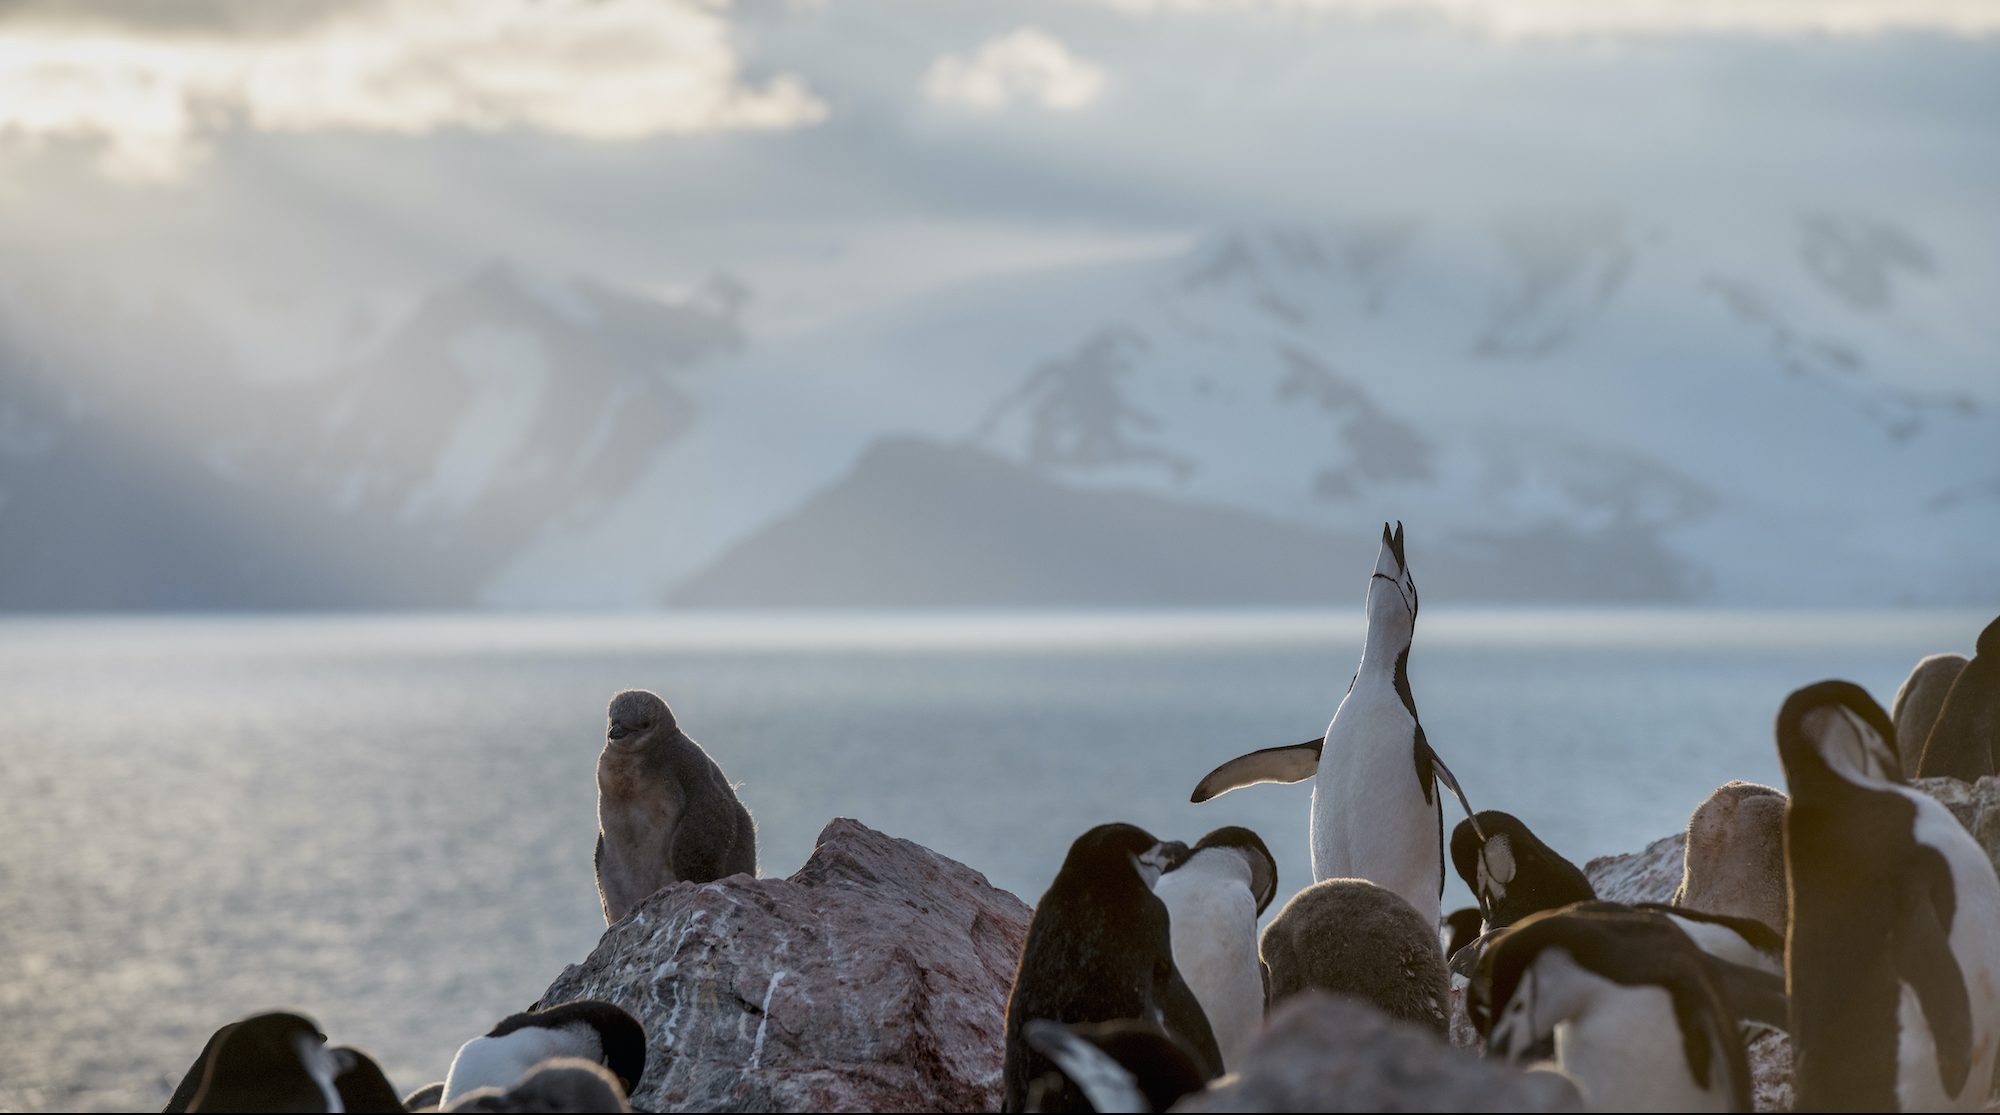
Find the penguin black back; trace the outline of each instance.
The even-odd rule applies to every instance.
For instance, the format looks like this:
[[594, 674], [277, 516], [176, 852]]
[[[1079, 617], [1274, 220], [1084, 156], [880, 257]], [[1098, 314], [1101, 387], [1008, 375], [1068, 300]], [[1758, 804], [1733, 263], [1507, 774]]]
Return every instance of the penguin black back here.
[[[1032, 1083], [1056, 1067], [1026, 1040], [1024, 1026], [1035, 1018], [1071, 1024], [1133, 1019], [1150, 1020], [1187, 1046], [1205, 1079], [1221, 1072], [1221, 1054], [1200, 1005], [1174, 966], [1167, 908], [1151, 891], [1151, 883], [1171, 860], [1151, 833], [1130, 824], [1105, 824], [1089, 830], [1074, 841], [1060, 870], [1034, 911], [1014, 981], [1006, 1017], [1002, 1107], [1011, 1112], [1024, 1110]], [[1067, 1085], [1044, 1098], [1048, 1110], [1088, 1111], [1088, 1100], [1078, 1089]]]
[[1713, 1089], [1720, 1074], [1736, 1111], [1751, 1111], [1749, 1067], [1732, 1008], [1711, 975], [1709, 961], [1685, 934], [1662, 914], [1595, 902], [1583, 905], [1533, 914], [1496, 936], [1480, 955], [1477, 971], [1468, 990], [1468, 1012], [1485, 1031], [1494, 1028], [1504, 1007], [1513, 999], [1526, 971], [1546, 949], [1559, 949], [1584, 970], [1616, 985], [1657, 987], [1668, 993], [1688, 1075], [1699, 1090]]
[[333, 1081], [339, 1072], [339, 1063], [314, 1023], [301, 1015], [280, 1012], [250, 1016], [219, 1031], [206, 1053], [202, 1079], [185, 1109], [190, 1112], [321, 1112], [333, 1110], [339, 1097]]
[[1969, 1070], [1972, 1018], [1966, 987], [1948, 938], [1958, 902], [1949, 861], [1936, 848], [1915, 839], [1919, 808], [1907, 791], [1872, 775], [1870, 734], [1893, 740], [1891, 720], [1865, 692], [1851, 683], [1829, 680], [1793, 692], [1780, 711], [1775, 733], [1791, 796], [1784, 820], [1790, 923], [1786, 952], [1798, 1110], [1896, 1110], [1899, 1104], [1898, 1013], [1903, 983], [1913, 988], [1933, 1036], [1945, 1089], [1957, 1095]]
[[1455, 826], [1451, 840], [1451, 857], [1456, 871], [1480, 903], [1487, 929], [1503, 928], [1537, 912], [1595, 898], [1594, 889], [1581, 869], [1543, 842], [1517, 818], [1505, 812], [1484, 810], [1478, 812], [1476, 828], [1471, 817]]

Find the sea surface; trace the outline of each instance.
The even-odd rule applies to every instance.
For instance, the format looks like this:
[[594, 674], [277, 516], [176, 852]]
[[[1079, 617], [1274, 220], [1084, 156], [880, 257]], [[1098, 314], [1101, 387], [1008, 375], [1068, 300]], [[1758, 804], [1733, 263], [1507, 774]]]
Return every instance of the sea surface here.
[[[565, 965], [583, 959], [604, 929], [592, 876], [594, 774], [606, 699], [626, 686], [658, 690], [734, 781], [757, 822], [763, 874], [795, 871], [829, 818], [844, 815], [964, 861], [1029, 902], [1041, 893], [1074, 835], [1103, 820], [1127, 820], [1187, 842], [1222, 824], [1253, 826], [1278, 856], [1282, 895], [1309, 881], [1306, 785], [1252, 787], [1194, 807], [1187, 792], [1213, 765], [1242, 752], [1322, 733], [1358, 659], [1362, 626], [1356, 613], [879, 616], [122, 618], [0, 620], [0, 1110], [158, 1108], [214, 1027], [249, 1012], [286, 1006], [309, 1013], [334, 1040], [371, 1051], [400, 1089], [441, 1078], [458, 1044], [535, 1000]], [[1966, 653], [1989, 615], [1445, 610], [1424, 612], [1409, 672], [1426, 731], [1477, 807], [1510, 810], [1573, 860], [1633, 849], [1678, 829], [1709, 790], [1733, 777], [1782, 785], [1770, 725], [1789, 690], [1829, 676], [1858, 680], [1886, 704], [1917, 657], [1946, 649]]]

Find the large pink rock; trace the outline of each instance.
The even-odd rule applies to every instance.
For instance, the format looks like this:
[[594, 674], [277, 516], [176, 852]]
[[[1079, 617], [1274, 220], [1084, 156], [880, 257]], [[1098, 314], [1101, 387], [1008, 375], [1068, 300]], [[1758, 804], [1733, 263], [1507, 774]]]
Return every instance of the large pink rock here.
[[1621, 903], [1669, 902], [1682, 879], [1685, 855], [1686, 833], [1684, 831], [1651, 841], [1643, 851], [1592, 858], [1583, 868], [1599, 899]]
[[544, 1003], [590, 996], [619, 1003], [646, 1024], [649, 1042], [648, 1071], [631, 1098], [638, 1109], [805, 1111], [920, 1110], [966, 1111], [999, 1109], [1005, 1006], [1032, 910], [969, 868], [911, 842], [886, 836], [851, 820], [837, 818], [824, 829], [808, 862], [789, 879], [733, 878], [665, 887], [608, 930], [585, 963], [570, 966], [546, 991]]

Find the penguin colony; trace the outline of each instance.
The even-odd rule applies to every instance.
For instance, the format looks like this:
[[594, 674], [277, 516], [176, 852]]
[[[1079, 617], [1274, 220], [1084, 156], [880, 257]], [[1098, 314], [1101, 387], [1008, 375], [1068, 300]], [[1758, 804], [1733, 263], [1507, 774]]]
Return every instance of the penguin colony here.
[[[1454, 980], [1490, 1058], [1553, 1061], [1594, 1111], [1749, 1111], [1751, 1087], [1745, 1042], [1766, 1029], [1791, 1034], [1796, 1110], [1982, 1110], [1992, 1093], [2000, 1041], [2000, 882], [1985, 852], [1941, 804], [1907, 784], [1911, 775], [2000, 773], [2000, 618], [1978, 635], [1972, 659], [1937, 654], [1919, 662], [1888, 713], [1857, 685], [1828, 680], [1793, 691], [1779, 709], [1774, 733], [1787, 789], [1730, 781], [1697, 806], [1689, 820], [1682, 880], [1670, 903], [1601, 902], [1584, 872], [1506, 811], [1476, 811], [1425, 732], [1408, 674], [1419, 602], [1400, 524], [1386, 525], [1366, 595], [1367, 630], [1358, 667], [1319, 737], [1230, 758], [1196, 783], [1193, 803], [1260, 782], [1313, 782], [1308, 821], [1314, 880], [1291, 896], [1260, 935], [1258, 921], [1280, 895], [1275, 860], [1254, 831], [1218, 828], [1190, 847], [1128, 823], [1103, 823], [1078, 836], [1034, 912], [1006, 1006], [1002, 1103], [1007, 1111], [1163, 1111], [1241, 1065], [1272, 1005], [1307, 988], [1358, 997], [1394, 1017], [1444, 1034]], [[332, 1045], [308, 1017], [258, 1013], [218, 1029], [184, 1075], [165, 1111], [623, 1111], [649, 1060], [642, 1023], [613, 1003], [580, 1000], [514, 1014], [459, 1048], [445, 1080], [399, 1098], [373, 1059]], [[598, 770], [597, 884], [607, 924], [623, 919], [661, 888], [756, 872], [755, 824], [719, 767], [655, 693], [631, 689], [612, 698]], [[1478, 902], [1446, 917], [1440, 907], [1447, 859]], [[1464, 815], [1444, 838], [1446, 792]]]

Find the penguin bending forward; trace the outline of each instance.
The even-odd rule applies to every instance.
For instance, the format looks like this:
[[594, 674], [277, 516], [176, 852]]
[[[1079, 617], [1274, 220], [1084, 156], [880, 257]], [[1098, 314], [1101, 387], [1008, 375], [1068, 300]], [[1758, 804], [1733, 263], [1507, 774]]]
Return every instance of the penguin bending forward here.
[[618, 921], [659, 889], [674, 882], [707, 882], [734, 874], [756, 874], [755, 825], [714, 759], [680, 729], [671, 710], [661, 698], [646, 690], [620, 692], [609, 704], [606, 741], [597, 768], [599, 833], [593, 860], [607, 926]]
[[1313, 781], [1310, 835], [1314, 879], [1365, 878], [1401, 896], [1433, 926], [1438, 923], [1444, 879], [1442, 808], [1435, 786], [1440, 780], [1454, 792], [1469, 817], [1473, 812], [1455, 778], [1431, 748], [1418, 717], [1407, 670], [1419, 598], [1405, 558], [1402, 525], [1386, 525], [1366, 598], [1367, 631], [1360, 665], [1324, 736], [1297, 744], [1253, 752], [1224, 763], [1202, 779], [1190, 797], [1196, 804], [1236, 788], [1259, 783]]
[[1517, 1061], [1552, 1036], [1559, 1066], [1577, 1082], [1590, 1109], [1602, 1111], [1751, 1111], [1750, 1072], [1734, 1013], [1710, 975], [1710, 961], [1671, 920], [1653, 912], [1591, 905], [1537, 913], [1500, 932], [1482, 949], [1468, 996], [1468, 1013], [1485, 1034], [1489, 1054]]
[[[1034, 909], [1006, 1012], [1003, 1076], [1003, 1110], [1025, 1111], [1032, 1084], [1057, 1067], [1026, 1039], [1026, 1023], [1039, 1019], [1069, 1024], [1135, 1019], [1155, 1025], [1186, 1047], [1205, 1081], [1221, 1073], [1223, 1059], [1199, 1001], [1175, 967], [1168, 911], [1152, 889], [1158, 878], [1186, 852], [1183, 845], [1164, 845], [1144, 829], [1128, 824], [1104, 824], [1076, 838], [1054, 880]], [[1087, 1096], [1066, 1082], [1043, 1093], [1044, 1111], [1089, 1111]]]
[[643, 1024], [618, 1005], [598, 1000], [574, 1000], [542, 1009], [519, 1013], [502, 1020], [486, 1035], [468, 1041], [455, 1054], [438, 1100], [445, 1109], [472, 1093], [485, 1088], [509, 1089], [536, 1065], [553, 1058], [580, 1058], [607, 1068], [627, 1095], [643, 1077], [647, 1060], [646, 1036]]
[[1779, 712], [1775, 735], [1791, 794], [1784, 821], [1790, 923], [1785, 960], [1795, 1055], [1796, 1106], [1800, 1110], [1979, 1110], [1985, 1103], [2000, 1035], [2000, 880], [1980, 846], [1940, 802], [1883, 774], [1875, 756], [1894, 749], [1892, 723], [1877, 703], [1851, 682], [1825, 681], [1793, 692]]
[[1456, 825], [1450, 841], [1451, 858], [1456, 872], [1478, 900], [1486, 929], [1504, 928], [1536, 912], [1596, 898], [1595, 891], [1584, 872], [1536, 836], [1524, 823], [1509, 813], [1486, 809]]

